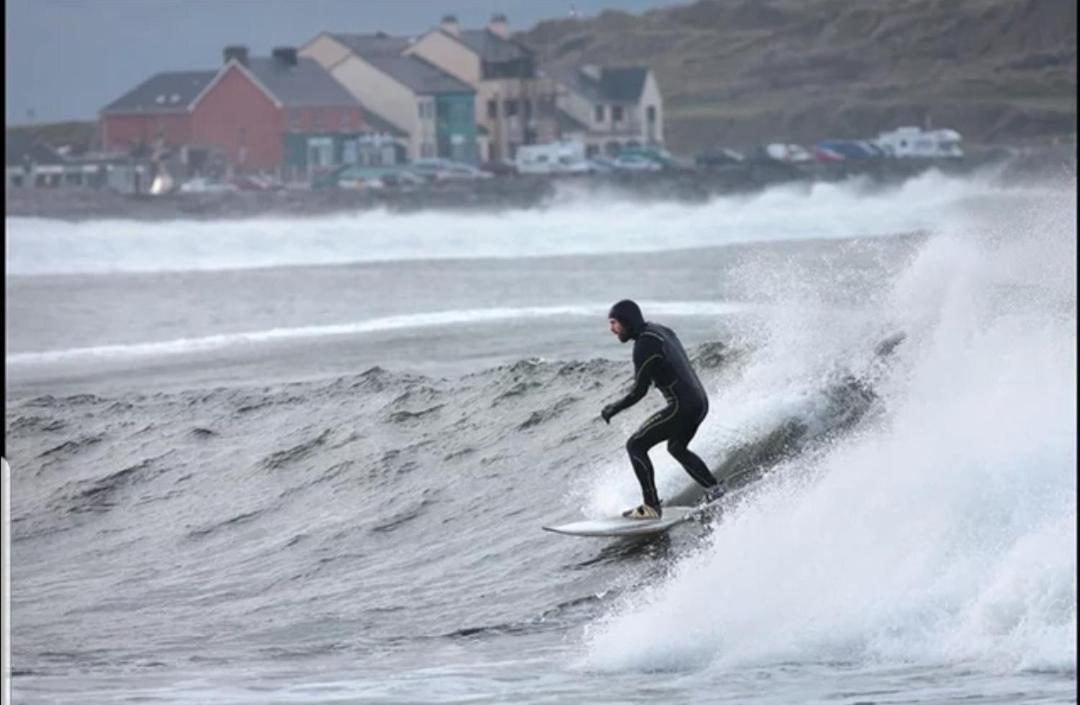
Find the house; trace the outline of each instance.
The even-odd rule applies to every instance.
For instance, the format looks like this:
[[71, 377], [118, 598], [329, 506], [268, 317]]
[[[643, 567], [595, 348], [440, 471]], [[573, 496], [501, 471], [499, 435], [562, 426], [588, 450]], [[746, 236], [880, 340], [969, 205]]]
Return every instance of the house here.
[[584, 139], [590, 156], [598, 153], [615, 154], [622, 148], [646, 145], [662, 145], [664, 141], [663, 102], [654, 73], [649, 67], [618, 67], [587, 65], [581, 67], [553, 72], [553, 77], [559, 86], [556, 104], [559, 115], [560, 137]]
[[484, 136], [481, 156], [483, 160], [512, 159], [519, 145], [551, 141], [558, 136], [555, 108], [556, 85], [539, 73], [537, 58], [533, 52], [511, 38], [506, 15], [495, 14], [487, 27], [480, 29], [462, 29], [453, 15], [445, 16], [438, 27], [427, 32], [408, 45], [406, 54], [421, 57], [475, 89], [475, 112]]
[[300, 54], [322, 66], [353, 96], [407, 136], [407, 152], [410, 159], [439, 157], [473, 163], [477, 161], [477, 129], [475, 115], [475, 89], [422, 58], [407, 54], [409, 39], [379, 33], [366, 35], [322, 33], [301, 48]]
[[32, 186], [39, 187], [56, 187], [62, 185], [65, 168], [65, 159], [53, 148], [39, 141], [29, 134], [17, 133], [7, 133], [5, 137], [5, 182], [7, 188]]
[[150, 164], [121, 154], [86, 153], [76, 156], [66, 155], [28, 134], [20, 133], [7, 133], [5, 141], [6, 171], [6, 188], [32, 187], [37, 188], [105, 188], [126, 193], [136, 193], [149, 187]]
[[191, 143], [194, 105], [218, 74], [213, 71], [161, 72], [151, 77], [101, 110], [99, 116], [101, 144], [104, 150], [135, 151], [140, 145], [146, 148], [156, 140], [163, 140], [170, 144], [185, 145]]
[[276, 48], [271, 57], [249, 57], [246, 47], [234, 46], [225, 48], [223, 65], [216, 71], [170, 72], [155, 75], [101, 110], [101, 134], [103, 149], [150, 153], [159, 164], [170, 155], [190, 173], [201, 172], [217, 163], [228, 171], [278, 172], [290, 180], [309, 179], [311, 170], [343, 163], [378, 136], [392, 141], [398, 135], [391, 126], [363, 106], [315, 61], [299, 58], [295, 47]]

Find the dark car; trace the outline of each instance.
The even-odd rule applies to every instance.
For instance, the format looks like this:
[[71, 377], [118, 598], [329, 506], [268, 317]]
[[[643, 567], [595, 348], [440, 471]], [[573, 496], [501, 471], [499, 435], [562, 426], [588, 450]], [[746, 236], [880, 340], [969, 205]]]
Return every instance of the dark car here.
[[733, 150], [725, 148], [712, 148], [701, 152], [695, 156], [695, 166], [702, 168], [707, 168], [739, 164], [745, 161], [745, 157], [741, 154]]
[[479, 164], [480, 169], [496, 176], [507, 176], [516, 175], [518, 172], [516, 165], [511, 162], [504, 160], [494, 160]]

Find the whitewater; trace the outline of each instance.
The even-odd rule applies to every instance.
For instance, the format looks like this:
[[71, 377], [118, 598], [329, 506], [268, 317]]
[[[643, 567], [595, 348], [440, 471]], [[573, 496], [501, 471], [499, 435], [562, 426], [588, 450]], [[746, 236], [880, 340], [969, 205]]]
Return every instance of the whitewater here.
[[[628, 703], [1039, 703], [1076, 701], [1076, 180], [1007, 185], [988, 173], [961, 178], [931, 172], [891, 187], [864, 181], [783, 187], [691, 205], [564, 191], [542, 208], [492, 213], [361, 213], [305, 219], [189, 222], [7, 220], [5, 457], [12, 463], [12, 701], [22, 703]], [[661, 401], [654, 393], [606, 426], [598, 414], [631, 381], [630, 351], [607, 332], [606, 307], [626, 296], [679, 332], [710, 394], [711, 411], [691, 446], [734, 489], [714, 516], [653, 539], [612, 541], [554, 536], [540, 526], [615, 513], [641, 500], [622, 444]], [[701, 493], [661, 446], [652, 451], [660, 493], [670, 505], [696, 501]]]

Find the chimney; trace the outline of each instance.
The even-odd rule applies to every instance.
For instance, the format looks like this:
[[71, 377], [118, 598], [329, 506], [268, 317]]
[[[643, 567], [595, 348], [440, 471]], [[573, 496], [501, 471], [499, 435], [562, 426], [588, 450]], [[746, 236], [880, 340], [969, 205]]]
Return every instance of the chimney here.
[[439, 27], [444, 31], [456, 37], [460, 37], [460, 31], [458, 21], [455, 15], [448, 14], [443, 16]]
[[248, 65], [248, 50], [246, 46], [238, 45], [226, 46], [223, 53], [225, 63], [235, 60], [246, 66]]
[[294, 47], [278, 47], [273, 49], [272, 55], [276, 65], [285, 66], [296, 66], [298, 62], [297, 55], [297, 49]]
[[501, 13], [493, 15], [487, 29], [494, 34], [505, 39], [509, 39], [510, 33], [508, 22], [506, 15]]

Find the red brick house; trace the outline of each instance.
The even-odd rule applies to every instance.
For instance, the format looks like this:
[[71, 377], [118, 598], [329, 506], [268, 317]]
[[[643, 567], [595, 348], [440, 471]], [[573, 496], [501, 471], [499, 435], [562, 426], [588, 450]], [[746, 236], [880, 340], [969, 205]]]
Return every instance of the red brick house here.
[[[163, 146], [178, 151], [184, 164], [196, 167], [210, 152], [225, 160], [229, 166], [245, 171], [280, 171], [286, 166], [286, 150], [309, 134], [331, 148], [311, 153], [316, 167], [341, 163], [344, 141], [377, 134], [394, 134], [393, 128], [366, 109], [313, 59], [298, 58], [295, 48], [275, 49], [271, 58], [248, 57], [245, 47], [229, 47], [224, 51], [225, 64], [217, 71], [158, 73], [101, 111], [100, 125], [103, 148], [107, 151], [128, 151]], [[309, 162], [307, 150], [291, 148], [292, 153], [304, 152], [302, 158], [294, 156], [291, 163], [306, 170]]]

